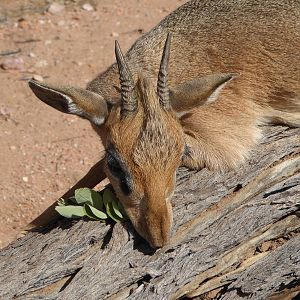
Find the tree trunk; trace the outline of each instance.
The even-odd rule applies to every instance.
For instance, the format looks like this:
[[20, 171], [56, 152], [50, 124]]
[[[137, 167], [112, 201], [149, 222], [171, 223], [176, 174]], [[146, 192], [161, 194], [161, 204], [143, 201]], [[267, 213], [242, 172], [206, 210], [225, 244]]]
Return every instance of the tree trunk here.
[[178, 184], [172, 201], [174, 208], [174, 230], [170, 245], [153, 253], [143, 240], [136, 235], [129, 223], [110, 225], [93, 221], [78, 221], [62, 220], [40, 232], [31, 232], [1, 251], [0, 262], [0, 299], [176, 299], [180, 298], [209, 299], [295, 299], [300, 293], [300, 129], [289, 129], [277, 126], [265, 129], [265, 138], [252, 153], [250, 160], [237, 170], [223, 173], [215, 173], [205, 169], [196, 173], [181, 168], [178, 173]]

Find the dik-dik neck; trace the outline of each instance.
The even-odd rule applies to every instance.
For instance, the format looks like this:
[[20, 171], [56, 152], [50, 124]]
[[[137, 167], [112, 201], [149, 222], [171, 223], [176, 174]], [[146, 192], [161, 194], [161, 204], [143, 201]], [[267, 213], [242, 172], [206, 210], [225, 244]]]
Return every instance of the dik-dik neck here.
[[87, 85], [87, 89], [94, 92], [99, 94], [108, 102], [112, 104], [118, 103], [119, 99], [119, 74], [118, 69], [116, 63], [112, 64], [107, 70], [100, 74], [95, 78]]
[[254, 103], [244, 101], [241, 103], [227, 99], [227, 101], [219, 101], [211, 105], [204, 106], [193, 111], [182, 118], [181, 121], [185, 134], [186, 144], [186, 151], [183, 164], [189, 168], [196, 169], [200, 169], [204, 167], [214, 170], [224, 170], [234, 168], [247, 159], [252, 149], [261, 137], [261, 130], [258, 125], [262, 122], [260, 107], [256, 107]]

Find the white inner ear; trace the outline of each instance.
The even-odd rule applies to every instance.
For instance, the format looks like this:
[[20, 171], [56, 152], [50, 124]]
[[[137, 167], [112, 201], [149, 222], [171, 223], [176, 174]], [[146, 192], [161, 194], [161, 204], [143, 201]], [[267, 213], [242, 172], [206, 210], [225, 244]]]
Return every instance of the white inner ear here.
[[74, 114], [79, 116], [84, 117], [94, 124], [98, 126], [102, 125], [104, 123], [105, 119], [103, 116], [92, 116], [88, 114], [85, 112], [74, 103], [70, 97], [63, 95], [67, 100], [68, 101], [68, 105], [69, 113]]
[[205, 102], [205, 104], [209, 104], [215, 102], [218, 98], [221, 91], [227, 83], [231, 81], [232, 79], [231, 77], [230, 79], [223, 83], [215, 89], [213, 93], [209, 96]]
[[98, 126], [102, 125], [104, 123], [105, 119], [106, 118], [102, 117], [92, 116], [90, 119], [91, 122]]
[[63, 95], [65, 94], [60, 94], [68, 101], [68, 105], [69, 113], [71, 114], [75, 114], [81, 116], [85, 115], [84, 114], [84, 112], [74, 103], [70, 97]]
[[176, 112], [176, 114], [179, 119], [183, 116], [189, 112], [187, 111], [182, 111], [180, 112]]

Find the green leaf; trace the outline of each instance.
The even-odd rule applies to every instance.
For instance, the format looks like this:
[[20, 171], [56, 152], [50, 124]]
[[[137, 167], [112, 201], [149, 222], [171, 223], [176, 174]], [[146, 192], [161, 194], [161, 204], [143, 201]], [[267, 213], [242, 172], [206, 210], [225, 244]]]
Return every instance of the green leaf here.
[[71, 204], [78, 205], [76, 200], [75, 197], [76, 196], [73, 196], [69, 198], [66, 202], [67, 205], [68, 203]]
[[107, 203], [106, 210], [107, 213], [112, 220], [118, 223], [118, 222], [122, 221], [122, 218], [118, 217], [114, 212], [113, 205], [112, 207], [112, 202], [108, 202], [110, 203]]
[[[123, 217], [126, 216], [124, 209], [115, 195], [109, 188], [108, 188], [104, 190], [103, 197], [103, 202], [107, 212], [108, 216], [116, 222], [119, 222], [127, 218]], [[121, 213], [122, 209], [124, 213], [124, 214]]]
[[103, 201], [106, 211], [107, 215], [113, 220], [116, 222], [117, 222], [121, 221], [112, 213], [113, 209], [111, 202], [112, 202], [112, 194], [110, 190], [106, 189], [104, 192], [103, 197]]
[[106, 200], [106, 202], [110, 202], [114, 201], [118, 202], [118, 200], [115, 195], [110, 189], [111, 188], [107, 188], [104, 191], [103, 196], [103, 200], [104, 204]]
[[105, 219], [107, 219], [107, 217], [106, 213], [103, 212], [88, 204], [84, 204], [86, 205], [84, 206], [87, 212], [87, 210], [89, 210], [89, 214], [90, 213], [96, 217], [96, 218], [104, 220]]
[[112, 205], [112, 209], [115, 215], [116, 215], [121, 219], [123, 219], [123, 216], [119, 209], [118, 205], [118, 201], [112, 200], [111, 205]]
[[117, 202], [119, 210], [122, 215], [124, 220], [128, 219], [128, 218], [127, 214], [121, 202], [119, 200], [118, 204]]
[[86, 203], [85, 203], [83, 207], [85, 211], [85, 215], [89, 217], [90, 219], [95, 220], [99, 220], [93, 213], [91, 209], [91, 206]]
[[66, 201], [62, 198], [60, 198], [57, 202], [58, 206], [66, 206]]
[[93, 190], [91, 190], [92, 203], [93, 207], [94, 207], [99, 210], [102, 210], [104, 208], [102, 196], [97, 192]]
[[67, 206], [56, 206], [55, 209], [58, 213], [64, 217], [69, 218], [76, 218], [83, 217], [86, 213], [83, 207], [81, 206], [76, 206], [71, 205]]
[[86, 203], [91, 204], [92, 204], [92, 190], [88, 188], [81, 188], [76, 190], [75, 191], [75, 195], [76, 203], [80, 205], [82, 205]]

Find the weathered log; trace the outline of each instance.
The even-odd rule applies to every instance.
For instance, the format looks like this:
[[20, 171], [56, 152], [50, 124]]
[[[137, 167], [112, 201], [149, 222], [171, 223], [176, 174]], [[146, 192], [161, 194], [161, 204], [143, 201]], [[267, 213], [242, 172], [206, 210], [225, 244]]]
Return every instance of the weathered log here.
[[289, 129], [285, 127], [265, 128], [266, 137], [253, 152], [251, 158], [237, 170], [218, 174], [205, 169], [199, 172], [192, 172], [182, 169], [178, 172], [178, 185], [173, 199], [174, 213], [174, 232], [170, 245], [153, 253], [143, 240], [136, 235], [129, 224], [106, 225], [100, 222], [63, 220], [39, 232], [30, 232], [1, 251], [0, 262], [1, 271], [0, 278], [1, 289], [0, 299], [173, 299], [184, 298], [207, 299], [293, 299], [300, 295], [300, 129]]

